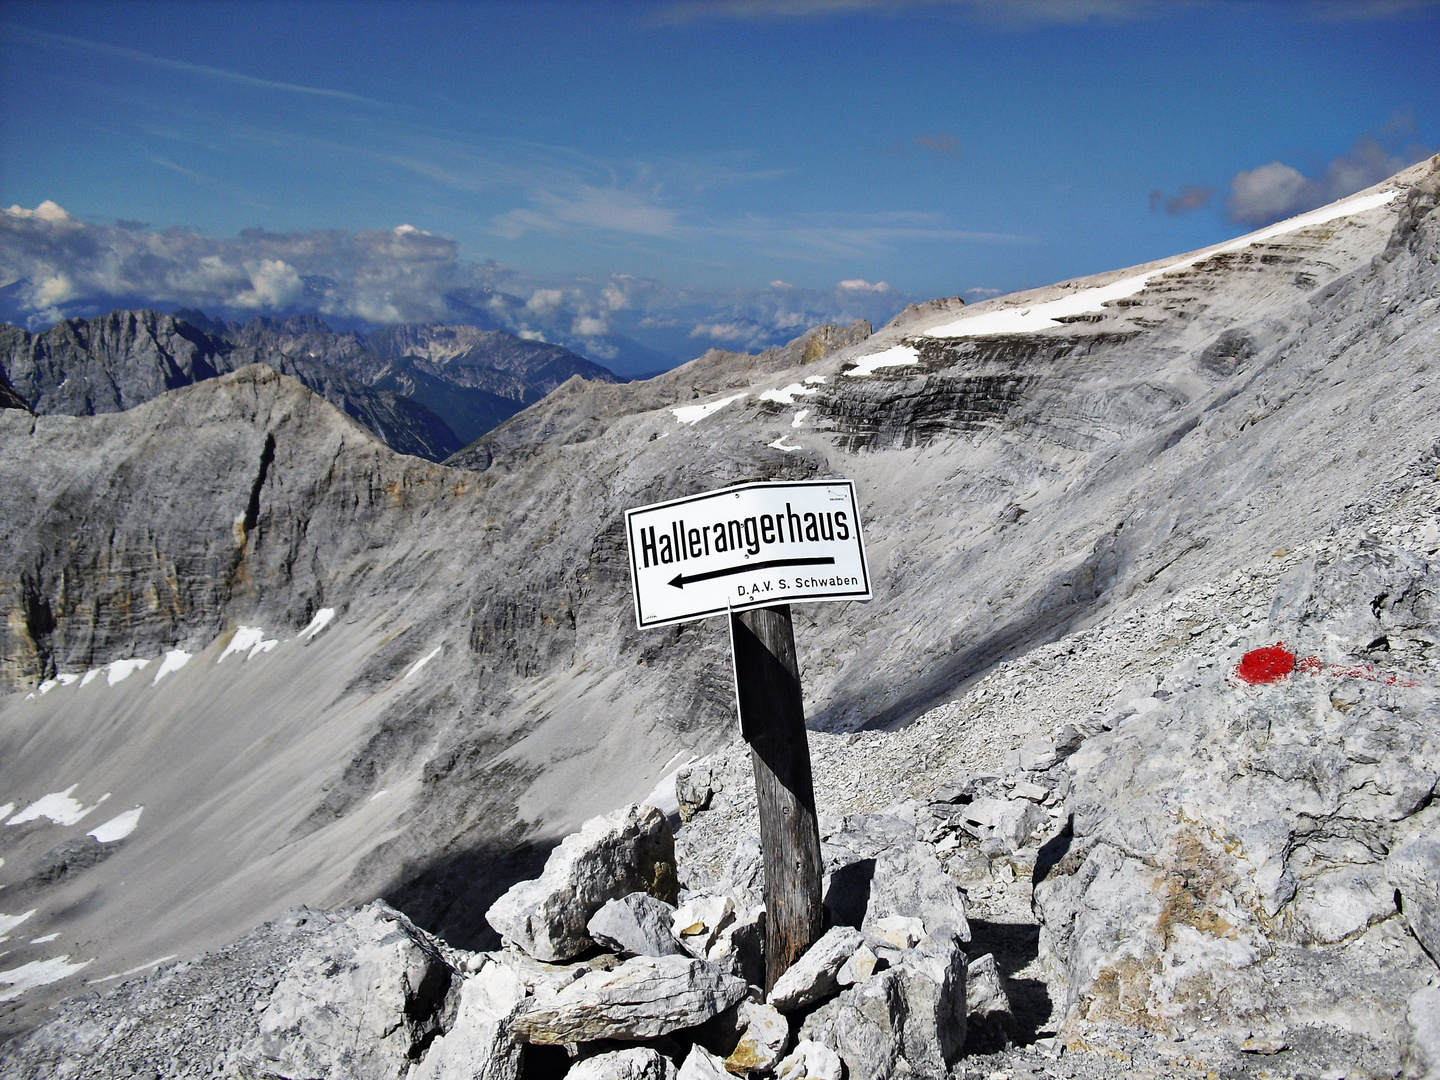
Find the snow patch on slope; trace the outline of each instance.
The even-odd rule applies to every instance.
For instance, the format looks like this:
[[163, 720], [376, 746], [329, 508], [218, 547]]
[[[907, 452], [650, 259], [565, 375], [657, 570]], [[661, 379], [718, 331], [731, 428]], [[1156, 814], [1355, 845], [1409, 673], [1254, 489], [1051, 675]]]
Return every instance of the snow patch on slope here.
[[690, 751], [679, 751], [662, 768], [663, 775], [652, 792], [645, 798], [641, 800], [641, 804], [656, 807], [668, 816], [679, 814], [679, 806], [675, 783], [679, 771], [700, 759]]
[[124, 839], [134, 832], [143, 811], [143, 806], [139, 806], [105, 822], [87, 834], [101, 843], [108, 843]]
[[110, 797], [108, 792], [90, 807], [85, 807], [70, 795], [79, 785], [75, 784], [60, 792], [47, 794], [7, 820], [6, 825], [17, 825], [44, 817], [49, 818], [53, 823], [67, 826], [76, 824]]
[[40, 961], [33, 961], [18, 968], [0, 972], [0, 987], [9, 986], [8, 990], [0, 991], [0, 1002], [12, 1001], [31, 989], [59, 981], [72, 975], [87, 966], [92, 961], [83, 961], [75, 964], [69, 963], [68, 954]]
[[165, 654], [153, 681], [152, 685], [157, 684], [163, 676], [180, 669], [192, 658], [192, 654], [181, 650], [171, 650]]
[[912, 365], [919, 362], [919, 354], [912, 346], [899, 345], [859, 359], [856, 366], [844, 372], [849, 377], [863, 377], [871, 375], [879, 368]]
[[401, 682], [406, 681], [418, 672], [434, 657], [442, 651], [443, 645], [437, 647], [414, 663], [401, 678]]
[[[1022, 307], [1011, 307], [974, 314], [924, 331], [927, 336], [941, 338], [971, 337], [1026, 333], [1064, 325], [1060, 319], [1101, 311], [1104, 305], [1139, 293], [1154, 279], [1168, 273], [1184, 269], [1217, 255], [1235, 252], [1274, 237], [1375, 208], [1391, 201], [1398, 192], [1386, 191], [1349, 200], [1283, 221], [1238, 239], [1170, 263], [1151, 271], [1080, 291], [1053, 300]], [[877, 358], [909, 347], [898, 346]], [[847, 374], [861, 374], [857, 368]], [[866, 357], [862, 363], [875, 359]]]
[[151, 661], [147, 659], [136, 658], [121, 660], [117, 660], [106, 666], [107, 678], [107, 684], [112, 687], [123, 681], [136, 671], [144, 669]]
[[170, 960], [175, 959], [177, 954], [168, 954], [157, 959], [124, 971], [88, 981], [88, 985], [94, 985], [108, 982], [134, 975], [154, 968]]
[[245, 659], [247, 660], [262, 652], [269, 652], [279, 644], [278, 639], [266, 639], [263, 628], [241, 625], [237, 629], [230, 642], [217, 660], [217, 664], [232, 654], [246, 653]]
[[310, 639], [322, 632], [333, 620], [336, 612], [332, 608], [320, 608], [311, 621], [298, 635], [298, 640], [305, 641]]
[[793, 404], [796, 395], [812, 395], [818, 392], [799, 383], [792, 383], [782, 388], [765, 391], [760, 395], [761, 401], [768, 401], [787, 406]]
[[22, 914], [13, 916], [9, 915], [0, 914], [0, 934], [8, 935], [9, 931], [22, 924], [36, 913], [36, 909], [32, 909]]
[[726, 406], [747, 396], [744, 392], [702, 404], [670, 409], [678, 422], [684, 424], [693, 424]]

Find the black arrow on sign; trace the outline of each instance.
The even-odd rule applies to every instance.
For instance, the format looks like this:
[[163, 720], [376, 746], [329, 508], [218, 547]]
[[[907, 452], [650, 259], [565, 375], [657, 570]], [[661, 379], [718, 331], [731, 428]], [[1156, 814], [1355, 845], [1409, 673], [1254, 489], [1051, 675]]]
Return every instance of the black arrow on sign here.
[[674, 587], [682, 589], [688, 584], [730, 575], [779, 567], [813, 565], [833, 565], [835, 561], [834, 557], [778, 559], [720, 569], [687, 576], [681, 573], [667, 583]]

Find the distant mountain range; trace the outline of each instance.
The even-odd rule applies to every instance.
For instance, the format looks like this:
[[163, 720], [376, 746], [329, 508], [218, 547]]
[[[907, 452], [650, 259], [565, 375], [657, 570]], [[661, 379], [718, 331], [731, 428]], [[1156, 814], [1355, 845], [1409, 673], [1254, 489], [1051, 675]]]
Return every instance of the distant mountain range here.
[[38, 414], [89, 415], [127, 410], [168, 390], [225, 374], [251, 363], [264, 363], [304, 383], [398, 451], [439, 462], [575, 376], [601, 382], [624, 382], [611, 371], [561, 347], [475, 326], [400, 325], [369, 334], [335, 331], [316, 315], [296, 315], [283, 319], [257, 318], [245, 323], [218, 321], [199, 311], [181, 310], [172, 316], [145, 309], [113, 312], [101, 318], [65, 321], [38, 335], [0, 323], [0, 393]]

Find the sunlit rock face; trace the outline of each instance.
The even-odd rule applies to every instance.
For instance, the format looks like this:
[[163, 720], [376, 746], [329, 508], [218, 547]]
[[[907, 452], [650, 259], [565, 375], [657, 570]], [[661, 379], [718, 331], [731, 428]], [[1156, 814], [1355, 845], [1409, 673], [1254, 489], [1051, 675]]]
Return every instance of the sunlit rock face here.
[[[7, 1031], [32, 1026], [50, 1002], [94, 980], [220, 945], [295, 904], [330, 906], [385, 897], [419, 925], [465, 947], [495, 945], [483, 914], [514, 881], [535, 876], [551, 846], [591, 816], [646, 799], [681, 765], [734, 739], [729, 646], [723, 623], [641, 632], [634, 627], [622, 518], [625, 508], [745, 481], [845, 476], [858, 485], [876, 599], [795, 609], [808, 721], [818, 733], [889, 732], [960, 696], [999, 665], [1061, 645], [1073, 634], [1313, 542], [1336, 522], [1354, 524], [1395, 477], [1419, 484], [1434, 436], [1437, 240], [1433, 167], [1423, 164], [1319, 219], [1240, 245], [965, 307], [942, 301], [907, 312], [888, 327], [825, 328], [759, 356], [713, 352], [654, 380], [624, 385], [576, 376], [442, 465], [397, 453], [303, 384], [266, 366], [248, 366], [168, 390], [128, 410], [76, 417], [0, 409], [0, 804], [7, 822], [53, 795], [55, 812], [0, 826], [0, 912], [15, 923], [5, 970], [36, 962], [28, 990], [3, 1003]], [[867, 792], [879, 763], [856, 750], [817, 782]], [[1159, 656], [1228, 643], [1223, 627], [1196, 626], [1152, 644]], [[1060, 954], [1071, 987], [1109, 964], [1104, 948]], [[127, 835], [49, 854], [142, 807]], [[932, 759], [907, 750], [912, 774]], [[38, 865], [67, 868], [39, 882]]]

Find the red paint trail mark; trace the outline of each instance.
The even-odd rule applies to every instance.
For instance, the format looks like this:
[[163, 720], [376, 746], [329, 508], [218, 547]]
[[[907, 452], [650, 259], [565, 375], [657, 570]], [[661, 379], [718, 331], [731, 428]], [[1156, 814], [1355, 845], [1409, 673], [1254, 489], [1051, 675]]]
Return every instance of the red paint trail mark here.
[[1249, 685], [1271, 684], [1281, 682], [1296, 671], [1313, 676], [1325, 674], [1340, 678], [1357, 678], [1392, 686], [1413, 687], [1419, 685], [1416, 681], [1391, 673], [1381, 672], [1369, 664], [1352, 666], [1326, 665], [1316, 656], [1308, 656], [1298, 660], [1281, 642], [1246, 652], [1233, 671], [1234, 678]]
[[1235, 678], [1250, 685], [1277, 683], [1288, 677], [1296, 667], [1296, 657], [1281, 642], [1271, 646], [1266, 646], [1247, 652], [1234, 670]]

